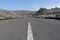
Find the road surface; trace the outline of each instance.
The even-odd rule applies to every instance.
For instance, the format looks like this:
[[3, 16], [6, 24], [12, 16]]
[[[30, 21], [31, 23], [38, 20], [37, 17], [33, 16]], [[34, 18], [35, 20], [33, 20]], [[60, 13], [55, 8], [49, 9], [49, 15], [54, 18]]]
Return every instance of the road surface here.
[[0, 40], [60, 40], [60, 20], [46, 19], [32, 18], [25, 18], [23, 19], [14, 19], [4, 20], [0, 20]]

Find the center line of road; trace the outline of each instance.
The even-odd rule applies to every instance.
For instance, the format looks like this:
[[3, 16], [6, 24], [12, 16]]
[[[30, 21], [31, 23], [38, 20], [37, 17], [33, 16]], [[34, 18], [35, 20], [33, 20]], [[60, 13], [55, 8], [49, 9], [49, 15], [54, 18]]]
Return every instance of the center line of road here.
[[27, 40], [33, 40], [33, 35], [31, 27], [31, 23], [29, 21], [28, 23], [28, 31]]

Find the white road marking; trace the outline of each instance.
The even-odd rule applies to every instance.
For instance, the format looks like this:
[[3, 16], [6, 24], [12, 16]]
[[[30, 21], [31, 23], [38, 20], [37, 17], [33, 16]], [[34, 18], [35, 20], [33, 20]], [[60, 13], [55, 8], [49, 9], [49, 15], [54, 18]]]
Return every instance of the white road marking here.
[[33, 40], [33, 35], [31, 27], [31, 23], [29, 21], [28, 23], [28, 31], [27, 40]]

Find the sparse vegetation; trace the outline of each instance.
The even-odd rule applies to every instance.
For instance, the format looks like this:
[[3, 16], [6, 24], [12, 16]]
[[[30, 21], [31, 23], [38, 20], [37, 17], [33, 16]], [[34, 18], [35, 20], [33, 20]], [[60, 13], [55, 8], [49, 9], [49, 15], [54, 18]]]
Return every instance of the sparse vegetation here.
[[55, 18], [53, 19], [58, 18], [60, 19], [60, 8], [56, 7], [54, 8], [48, 9], [44, 8], [40, 8], [35, 14], [35, 17], [41, 18], [39, 17], [48, 18]]
[[58, 18], [56, 17], [60, 18], [60, 8], [56, 8], [58, 7], [49, 9], [44, 8], [40, 8], [38, 11], [29, 11], [23, 10], [11, 11], [6, 10], [2, 9], [0, 9], [0, 19], [7, 19], [16, 18], [20, 18], [33, 17], [41, 18], [45, 17], [47, 18], [48, 17], [53, 18], [51, 17]]
[[28, 15], [32, 15], [36, 12], [34, 11], [26, 11], [22, 10], [14, 11], [10, 11], [2, 9], [0, 9], [0, 19], [6, 19], [17, 18], [21, 18], [28, 17]]

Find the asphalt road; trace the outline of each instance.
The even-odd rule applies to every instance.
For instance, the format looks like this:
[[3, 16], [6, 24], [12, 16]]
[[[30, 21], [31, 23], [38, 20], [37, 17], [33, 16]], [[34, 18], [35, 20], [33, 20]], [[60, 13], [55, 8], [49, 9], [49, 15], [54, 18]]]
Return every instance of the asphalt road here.
[[33, 40], [60, 40], [60, 20], [46, 19], [32, 18], [25, 18], [27, 19], [23, 18], [25, 19], [14, 19], [4, 20], [0, 20], [0, 40], [27, 40], [28, 30], [28, 22], [30, 22], [31, 29], [33, 34]]

